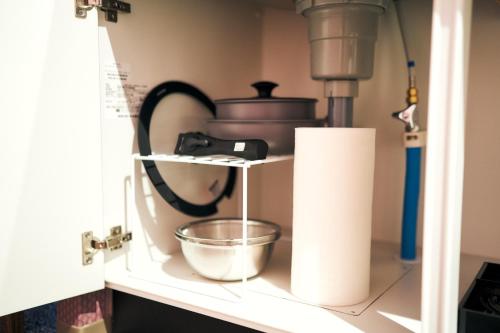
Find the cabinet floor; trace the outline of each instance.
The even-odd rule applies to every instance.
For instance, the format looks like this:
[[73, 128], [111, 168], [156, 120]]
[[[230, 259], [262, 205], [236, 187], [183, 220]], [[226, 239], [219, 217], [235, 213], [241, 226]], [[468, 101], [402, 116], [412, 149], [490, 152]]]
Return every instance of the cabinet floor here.
[[[267, 332], [326, 332], [339, 331], [348, 333], [353, 332], [381, 333], [420, 332], [421, 268], [421, 264], [415, 264], [409, 269], [401, 274], [382, 294], [371, 301], [359, 315], [350, 315], [342, 312], [337, 309], [333, 310], [311, 305], [291, 299], [289, 295], [289, 270], [286, 265], [290, 255], [288, 251], [282, 251], [278, 248], [266, 270], [259, 278], [249, 280], [244, 299], [240, 299], [241, 283], [229, 285], [210, 281], [194, 276], [188, 267], [182, 267], [182, 254], [173, 254], [173, 259], [177, 264], [176, 277], [181, 285], [172, 284], [173, 277], [165, 275], [165, 264], [160, 264], [156, 270], [152, 269], [142, 274], [142, 278], [127, 270], [106, 272], [107, 286], [112, 289], [146, 298], [254, 329]], [[463, 295], [484, 260], [476, 256], [463, 255], [461, 264], [460, 297]], [[375, 242], [372, 248], [372, 262], [380, 262], [397, 261], [398, 245], [394, 244]], [[184, 281], [182, 277], [184, 269], [191, 275], [190, 281]]]

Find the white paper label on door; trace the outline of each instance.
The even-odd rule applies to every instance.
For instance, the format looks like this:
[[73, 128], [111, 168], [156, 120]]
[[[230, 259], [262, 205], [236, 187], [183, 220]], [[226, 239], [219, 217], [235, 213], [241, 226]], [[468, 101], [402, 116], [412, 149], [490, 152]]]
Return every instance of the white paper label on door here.
[[132, 83], [130, 79], [130, 65], [121, 63], [112, 62], [103, 65], [102, 78], [103, 81], [101, 94], [102, 98], [102, 107], [106, 118], [110, 119], [137, 118], [139, 114], [142, 103], [148, 91], [148, 86], [145, 84]]

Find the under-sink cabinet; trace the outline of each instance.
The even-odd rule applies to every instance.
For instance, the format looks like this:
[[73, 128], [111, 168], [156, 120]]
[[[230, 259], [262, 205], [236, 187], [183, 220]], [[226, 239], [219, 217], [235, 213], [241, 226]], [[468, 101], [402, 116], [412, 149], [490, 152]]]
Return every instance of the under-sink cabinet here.
[[[404, 64], [391, 1], [378, 36], [374, 78], [360, 84], [359, 97], [355, 99], [355, 127], [377, 127], [377, 146], [370, 296], [364, 303], [346, 307], [324, 307], [306, 303], [290, 293], [290, 278], [292, 229], [293, 155], [271, 156], [262, 161], [216, 158], [195, 158], [172, 155], [180, 126], [186, 131], [202, 131], [210, 115], [199, 111], [201, 107], [184, 95], [162, 101], [150, 132], [154, 155], [140, 156], [137, 152], [137, 117], [145, 94], [162, 81], [177, 80], [192, 83], [213, 99], [253, 95], [249, 83], [262, 80], [278, 80], [277, 96], [317, 97], [316, 116], [325, 117], [326, 104], [322, 83], [310, 79], [306, 20], [295, 12], [292, 0], [131, 0], [131, 13], [79, 9], [69, 0], [5, 1], [0, 4], [0, 92], [0, 108], [4, 122], [0, 142], [4, 159], [0, 166], [0, 316], [101, 289], [107, 287], [266, 332], [453, 332], [456, 327], [458, 303], [491, 249], [476, 241], [477, 255], [460, 254], [463, 181], [465, 117], [472, 1], [400, 1], [408, 14], [407, 23], [420, 27], [413, 32], [415, 53], [421, 62], [423, 116], [427, 122], [426, 174], [421, 213], [422, 252], [418, 263], [400, 262], [398, 243], [403, 180], [402, 151], [397, 125], [385, 121], [404, 99], [405, 76], [394, 69], [395, 64]], [[155, 192], [140, 163], [144, 160], [156, 161], [162, 174], [186, 193], [195, 192], [198, 201], [210, 200], [212, 194], [205, 190], [226, 174], [227, 166], [239, 169], [234, 198], [220, 202], [218, 216], [241, 217], [246, 222], [249, 217], [268, 219], [282, 226], [283, 233], [265, 271], [253, 279], [225, 283], [208, 280], [195, 274], [185, 261], [173, 232], [180, 224], [196, 219], [174, 210]], [[475, 2], [482, 16], [495, 11], [480, 8], [500, 8], [487, 0]], [[207, 175], [213, 178], [200, 185], [195, 181]], [[479, 22], [495, 25], [481, 16]]]

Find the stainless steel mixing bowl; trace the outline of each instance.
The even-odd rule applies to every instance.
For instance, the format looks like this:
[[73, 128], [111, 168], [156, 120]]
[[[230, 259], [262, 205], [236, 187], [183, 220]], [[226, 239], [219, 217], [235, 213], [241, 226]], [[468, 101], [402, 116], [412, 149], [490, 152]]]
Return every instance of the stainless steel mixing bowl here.
[[[175, 236], [181, 243], [182, 251], [188, 263], [196, 272], [205, 277], [216, 280], [227, 281], [235, 281], [243, 279], [243, 262], [242, 219], [217, 219], [215, 220], [206, 220], [193, 222], [183, 225], [176, 230]], [[258, 275], [264, 268], [268, 262], [273, 250], [274, 243], [281, 235], [280, 227], [273, 223], [248, 219], [248, 236], [247, 257], [245, 262], [247, 278]]]

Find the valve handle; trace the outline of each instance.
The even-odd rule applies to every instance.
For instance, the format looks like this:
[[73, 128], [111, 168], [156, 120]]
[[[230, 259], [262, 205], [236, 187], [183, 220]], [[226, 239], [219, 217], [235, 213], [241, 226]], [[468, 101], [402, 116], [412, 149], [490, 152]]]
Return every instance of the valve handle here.
[[415, 121], [415, 118], [416, 104], [412, 104], [407, 107], [407, 108], [397, 112], [392, 113], [392, 116], [396, 119], [400, 120], [401, 121], [405, 124], [405, 130], [408, 132], [415, 132], [419, 130], [419, 128]]

